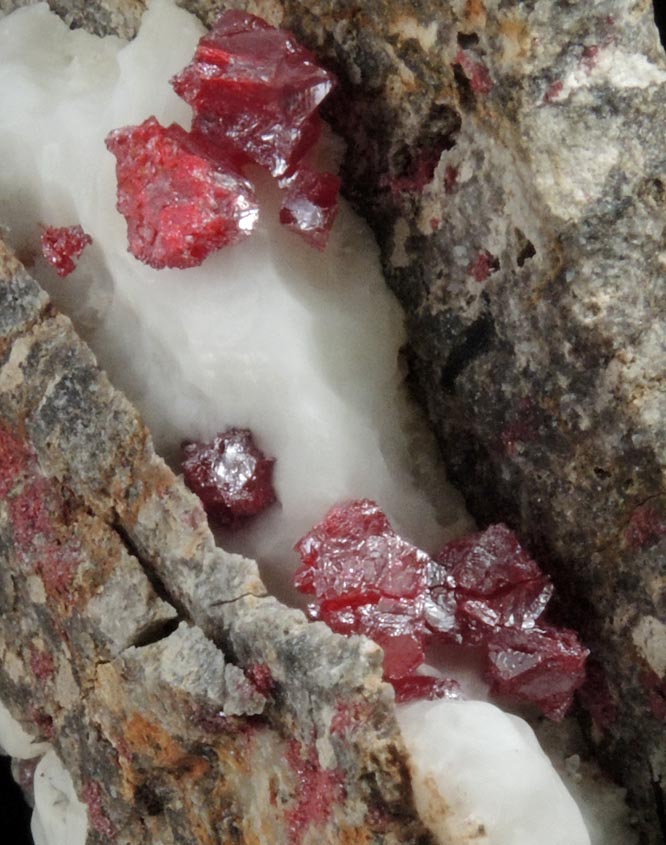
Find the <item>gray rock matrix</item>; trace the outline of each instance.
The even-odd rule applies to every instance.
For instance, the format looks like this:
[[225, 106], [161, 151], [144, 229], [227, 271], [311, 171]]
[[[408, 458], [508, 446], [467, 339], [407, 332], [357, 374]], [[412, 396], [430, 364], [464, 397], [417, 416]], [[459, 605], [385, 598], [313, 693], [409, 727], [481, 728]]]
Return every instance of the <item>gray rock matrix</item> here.
[[[329, 108], [329, 118], [350, 143], [345, 166], [346, 192], [372, 224], [381, 245], [386, 278], [405, 308], [411, 338], [407, 353], [413, 387], [427, 408], [452, 473], [480, 523], [504, 519], [513, 525], [553, 576], [562, 597], [561, 619], [577, 627], [595, 654], [583, 699], [589, 736], [607, 765], [629, 788], [644, 825], [646, 843], [662, 842], [666, 813], [666, 582], [665, 395], [662, 385], [666, 304], [666, 65], [652, 17], [652, 3], [632, 0], [524, 0], [453, 0], [449, 2], [393, 0], [261, 0], [234, 2], [185, 1], [207, 23], [221, 8], [243, 7], [290, 28], [339, 74], [341, 85]], [[75, 24], [131, 36], [141, 14], [141, 2], [54, 2], [50, 4]]]

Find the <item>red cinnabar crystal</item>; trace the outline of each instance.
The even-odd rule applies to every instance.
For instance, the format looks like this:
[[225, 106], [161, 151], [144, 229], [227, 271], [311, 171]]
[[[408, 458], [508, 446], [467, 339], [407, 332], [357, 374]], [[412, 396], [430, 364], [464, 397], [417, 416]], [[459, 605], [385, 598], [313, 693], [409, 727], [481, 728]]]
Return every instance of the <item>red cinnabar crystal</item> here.
[[483, 531], [449, 543], [436, 558], [437, 564], [429, 569], [430, 601], [428, 607], [428, 622], [432, 628], [453, 641], [468, 644], [483, 644], [500, 628], [527, 630], [533, 628], [544, 610], [553, 592], [552, 584], [522, 547], [514, 533], [504, 525], [498, 524]]
[[127, 220], [130, 253], [153, 268], [183, 268], [199, 265], [212, 252], [223, 246], [234, 243], [249, 234], [257, 219], [258, 211], [251, 185], [230, 165], [224, 168], [207, 156], [177, 124], [164, 128], [152, 117], [140, 125], [116, 130], [107, 137], [106, 145], [117, 158], [118, 209]]
[[69, 227], [46, 227], [41, 234], [41, 247], [44, 257], [53, 267], [59, 277], [65, 277], [73, 272], [86, 246], [92, 243], [91, 235], [86, 234], [80, 225]]
[[191, 105], [206, 134], [217, 139], [223, 148], [234, 148], [238, 154], [266, 167], [276, 178], [290, 172], [317, 139], [319, 131], [316, 109], [335, 84], [334, 76], [317, 65], [314, 55], [298, 44], [290, 33], [272, 27], [258, 17], [239, 11], [226, 11], [217, 21], [210, 32], [200, 40], [193, 62], [172, 80], [176, 92]]
[[415, 674], [415, 670], [423, 663], [428, 639], [485, 647], [488, 660], [487, 676], [494, 691], [537, 704], [552, 719], [562, 718], [583, 678], [587, 653], [573, 632], [546, 625], [541, 618], [554, 588], [506, 525], [497, 525], [447, 545], [436, 560], [398, 536], [375, 503], [365, 499], [337, 506], [295, 546], [304, 564], [295, 577], [296, 587], [317, 599], [310, 607], [311, 615], [328, 623], [333, 630], [345, 634], [365, 634], [384, 648], [384, 675], [395, 687], [397, 700], [456, 696], [460, 691], [454, 681]]
[[266, 457], [256, 445], [250, 431], [242, 429], [230, 429], [219, 434], [209, 443], [196, 442], [185, 445], [182, 468], [186, 484], [201, 500], [209, 516], [221, 524], [230, 525], [238, 520], [260, 513], [276, 500], [272, 480], [274, 459]]
[[285, 188], [280, 214], [280, 222], [300, 234], [312, 246], [323, 251], [337, 211], [337, 203], [341, 180], [333, 174], [316, 172], [304, 167], [300, 169], [292, 176], [282, 181], [281, 185]]

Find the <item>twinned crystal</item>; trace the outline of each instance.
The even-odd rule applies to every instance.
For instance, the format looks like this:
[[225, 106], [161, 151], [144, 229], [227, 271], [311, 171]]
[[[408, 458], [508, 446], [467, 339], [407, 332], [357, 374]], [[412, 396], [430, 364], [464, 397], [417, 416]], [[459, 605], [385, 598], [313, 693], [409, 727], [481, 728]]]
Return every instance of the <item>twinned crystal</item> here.
[[574, 633], [545, 623], [541, 617], [553, 592], [553, 586], [508, 527], [500, 524], [448, 544], [435, 559], [399, 536], [375, 502], [364, 499], [337, 506], [296, 545], [304, 566], [295, 575], [296, 587], [316, 598], [309, 611], [339, 633], [365, 634], [384, 649], [384, 675], [394, 686], [398, 700], [457, 696], [460, 692], [453, 680], [419, 674], [429, 642], [447, 642], [484, 648], [487, 658], [487, 677], [494, 692], [536, 704], [549, 718], [560, 719], [571, 704], [574, 691], [584, 682], [587, 652]]

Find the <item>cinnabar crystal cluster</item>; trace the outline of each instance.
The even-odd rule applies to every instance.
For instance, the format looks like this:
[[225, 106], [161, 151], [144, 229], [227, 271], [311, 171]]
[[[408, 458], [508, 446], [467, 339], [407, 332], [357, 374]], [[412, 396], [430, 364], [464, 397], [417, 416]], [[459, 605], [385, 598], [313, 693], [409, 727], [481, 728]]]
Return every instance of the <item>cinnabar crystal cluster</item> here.
[[200, 41], [192, 62], [171, 81], [176, 92], [193, 108], [194, 116], [190, 133], [176, 125], [162, 127], [153, 116], [139, 126], [117, 129], [107, 137], [107, 146], [117, 159], [118, 209], [127, 219], [130, 253], [154, 268], [198, 266], [212, 251], [241, 240], [251, 232], [259, 214], [253, 187], [241, 171], [246, 164], [257, 164], [267, 169], [284, 190], [280, 220], [314, 246], [323, 250], [336, 214], [339, 177], [313, 170], [303, 159], [320, 137], [320, 120], [316, 109], [336, 84], [333, 75], [317, 65], [314, 56], [285, 31], [274, 28], [259, 18], [239, 11], [227, 11]]
[[276, 500], [272, 479], [275, 460], [267, 457], [256, 445], [250, 430], [233, 428], [217, 435], [209, 443], [193, 442], [185, 445], [182, 466], [185, 483], [200, 498], [209, 517], [221, 525], [233, 525], [246, 518], [260, 513]]
[[46, 227], [41, 234], [41, 248], [44, 257], [55, 270], [58, 276], [64, 278], [73, 272], [86, 246], [92, 243], [91, 235], [86, 234], [80, 225], [75, 225], [68, 227]]
[[487, 655], [487, 677], [494, 692], [537, 704], [546, 715], [555, 720], [562, 718], [572, 702], [573, 694], [583, 681], [587, 653], [574, 632], [552, 626], [542, 618], [554, 588], [506, 525], [494, 525], [482, 532], [448, 544], [435, 559], [400, 537], [375, 503], [369, 500], [359, 500], [334, 507], [296, 546], [304, 564], [295, 577], [296, 587], [316, 599], [310, 607], [311, 615], [328, 623], [336, 632], [365, 634], [384, 648], [384, 675], [395, 687], [398, 700], [456, 695], [456, 682], [418, 674], [416, 670], [424, 663], [427, 644], [435, 641], [482, 647]]

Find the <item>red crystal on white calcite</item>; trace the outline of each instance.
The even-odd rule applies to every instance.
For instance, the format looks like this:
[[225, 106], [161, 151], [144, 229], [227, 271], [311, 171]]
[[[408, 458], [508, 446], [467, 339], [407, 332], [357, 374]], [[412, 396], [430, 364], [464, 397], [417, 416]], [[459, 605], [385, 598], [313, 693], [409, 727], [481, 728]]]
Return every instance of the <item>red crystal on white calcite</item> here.
[[175, 91], [193, 107], [194, 117], [190, 133], [177, 125], [162, 127], [153, 116], [140, 125], [117, 129], [107, 137], [107, 146], [117, 159], [118, 209], [127, 220], [129, 249], [135, 257], [156, 269], [199, 266], [210, 253], [248, 236], [259, 216], [253, 188], [240, 169], [250, 163], [259, 164], [279, 179], [284, 195], [279, 219], [317, 249], [324, 249], [336, 214], [340, 180], [333, 174], [314, 171], [302, 161], [321, 133], [317, 108], [336, 83], [332, 74], [317, 65], [314, 55], [299, 45], [290, 33], [272, 27], [256, 16], [228, 10], [199, 42], [193, 61], [172, 80]]
[[196, 442], [185, 444], [182, 466], [185, 483], [201, 500], [207, 513], [213, 520], [222, 525], [231, 525], [262, 512], [276, 500], [272, 479], [275, 460], [264, 454], [257, 446], [250, 430], [233, 428], [217, 435], [208, 443]]
[[117, 159], [118, 209], [127, 220], [130, 253], [153, 268], [185, 268], [199, 265], [212, 252], [224, 246], [237, 242], [249, 234], [257, 218], [258, 210], [252, 187], [246, 179], [229, 165], [222, 167], [196, 145], [182, 127], [175, 124], [165, 128], [154, 118], [150, 118], [140, 125], [116, 130], [107, 137], [106, 145]]
[[86, 233], [80, 225], [76, 225], [68, 227], [46, 227], [41, 234], [41, 248], [45, 259], [54, 269], [58, 276], [64, 278], [73, 272], [86, 246], [92, 243], [92, 237]]
[[296, 546], [304, 564], [295, 575], [295, 586], [316, 599], [310, 607], [311, 615], [328, 623], [333, 630], [346, 634], [366, 634], [384, 649], [384, 675], [395, 687], [398, 700], [455, 696], [460, 693], [454, 681], [417, 674], [429, 642], [450, 642], [483, 648], [487, 657], [487, 678], [495, 692], [537, 704], [549, 718], [560, 719], [571, 704], [574, 692], [583, 682], [587, 652], [574, 633], [545, 623], [542, 617], [554, 587], [506, 526], [500, 524], [447, 545], [436, 560], [399, 536], [374, 501], [359, 500], [334, 507]]

